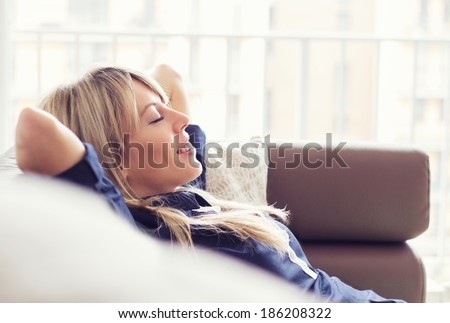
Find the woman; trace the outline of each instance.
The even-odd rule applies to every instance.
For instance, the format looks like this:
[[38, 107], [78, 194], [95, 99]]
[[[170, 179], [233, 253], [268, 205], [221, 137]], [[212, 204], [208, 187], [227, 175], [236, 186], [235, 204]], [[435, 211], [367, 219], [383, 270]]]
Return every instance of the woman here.
[[42, 101], [41, 106], [46, 112], [28, 108], [21, 113], [16, 131], [16, 154], [19, 167], [23, 170], [59, 177], [89, 187], [103, 195], [120, 214], [155, 237], [176, 241], [187, 246], [201, 246], [216, 250], [256, 265], [288, 280], [328, 301], [341, 302], [400, 302], [383, 298], [371, 291], [359, 291], [311, 266], [306, 258], [298, 241], [283, 223], [288, 219], [285, 211], [267, 206], [255, 207], [228, 201], [222, 201], [193, 186], [203, 188], [204, 169], [201, 163], [203, 159], [201, 147], [205, 136], [199, 127], [189, 124], [189, 117], [180, 111], [187, 112], [187, 101], [179, 75], [167, 66], [159, 66], [152, 75], [158, 82], [126, 69], [109, 67], [97, 69], [88, 73], [77, 82], [57, 88]]

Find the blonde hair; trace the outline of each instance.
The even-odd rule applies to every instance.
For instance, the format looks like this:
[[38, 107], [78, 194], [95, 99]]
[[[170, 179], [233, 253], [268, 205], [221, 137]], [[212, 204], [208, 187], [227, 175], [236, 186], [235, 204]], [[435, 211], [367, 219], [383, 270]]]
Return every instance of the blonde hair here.
[[[52, 114], [77, 135], [82, 141], [90, 143], [96, 151], [102, 165], [109, 164], [116, 156], [118, 147], [124, 147], [124, 134], [133, 130], [138, 126], [139, 119], [133, 87], [133, 80], [139, 81], [146, 85], [149, 89], [159, 95], [164, 102], [168, 103], [167, 97], [157, 82], [138, 73], [127, 69], [115, 67], [105, 67], [89, 71], [77, 82], [59, 87], [44, 98], [40, 104], [41, 108]], [[144, 208], [159, 217], [169, 228], [173, 237], [183, 245], [193, 246], [192, 228], [202, 228], [233, 234], [242, 240], [254, 239], [281, 253], [289, 251], [289, 237], [269, 215], [283, 221], [287, 221], [287, 212], [273, 207], [264, 205], [259, 207], [218, 199], [204, 191], [192, 188], [178, 188], [182, 190], [189, 190], [199, 194], [214, 206], [219, 207], [221, 211], [216, 214], [201, 215], [189, 217], [182, 211], [174, 208], [164, 207], [159, 196], [142, 199], [134, 193], [119, 167], [104, 167], [107, 175], [121, 192], [128, 207]], [[123, 157], [123, 149], [119, 149], [119, 154]]]

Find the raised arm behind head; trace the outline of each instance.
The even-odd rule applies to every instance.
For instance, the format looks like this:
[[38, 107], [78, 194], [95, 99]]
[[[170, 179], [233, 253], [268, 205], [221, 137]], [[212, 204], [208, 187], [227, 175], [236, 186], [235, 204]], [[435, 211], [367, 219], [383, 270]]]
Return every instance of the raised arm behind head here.
[[33, 108], [24, 108], [20, 113], [16, 130], [16, 155], [17, 163], [20, 169], [25, 172], [30, 172], [53, 176], [60, 173], [74, 165], [84, 156], [85, 150], [84, 146], [75, 134], [50, 114], [44, 111]]

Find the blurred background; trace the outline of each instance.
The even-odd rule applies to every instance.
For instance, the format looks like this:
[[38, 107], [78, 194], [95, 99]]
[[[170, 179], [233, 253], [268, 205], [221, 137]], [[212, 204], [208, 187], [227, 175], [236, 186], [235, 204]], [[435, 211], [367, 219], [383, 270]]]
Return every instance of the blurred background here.
[[333, 133], [333, 141], [373, 141], [391, 144], [413, 144], [430, 155], [431, 187], [431, 221], [429, 231], [410, 242], [424, 259], [430, 280], [428, 288], [438, 299], [450, 283], [450, 158], [450, 0], [147, 0], [0, 0], [0, 153], [13, 144], [15, 122], [22, 107], [35, 105], [46, 92], [59, 84], [71, 81], [96, 64], [117, 64], [148, 72], [155, 64], [168, 63], [179, 71], [188, 87], [193, 122], [201, 124], [210, 139], [245, 139], [255, 135], [270, 135], [272, 139], [290, 142], [297, 140], [325, 141], [325, 133]]

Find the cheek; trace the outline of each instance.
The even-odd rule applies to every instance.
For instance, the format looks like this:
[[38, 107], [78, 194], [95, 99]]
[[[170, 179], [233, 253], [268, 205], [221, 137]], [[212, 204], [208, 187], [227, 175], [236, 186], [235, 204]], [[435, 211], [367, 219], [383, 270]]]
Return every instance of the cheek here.
[[174, 159], [176, 158], [174, 148], [174, 144], [171, 143], [172, 137], [165, 135], [164, 131], [154, 132], [146, 132], [135, 134], [127, 145], [129, 158], [129, 165], [133, 168], [145, 169], [152, 168], [158, 169], [160, 170], [164, 168], [172, 168], [174, 164]]
[[141, 169], [146, 166], [145, 165], [144, 153], [142, 152], [145, 150], [135, 147], [131, 148], [128, 148], [127, 152], [124, 156], [124, 162], [123, 160], [124, 165], [123, 165], [125, 169]]
[[158, 145], [152, 144], [147, 148], [146, 153], [147, 160], [150, 167], [154, 167], [158, 168], [167, 167], [173, 164], [173, 158], [174, 152], [170, 145], [166, 143], [163, 143]]

